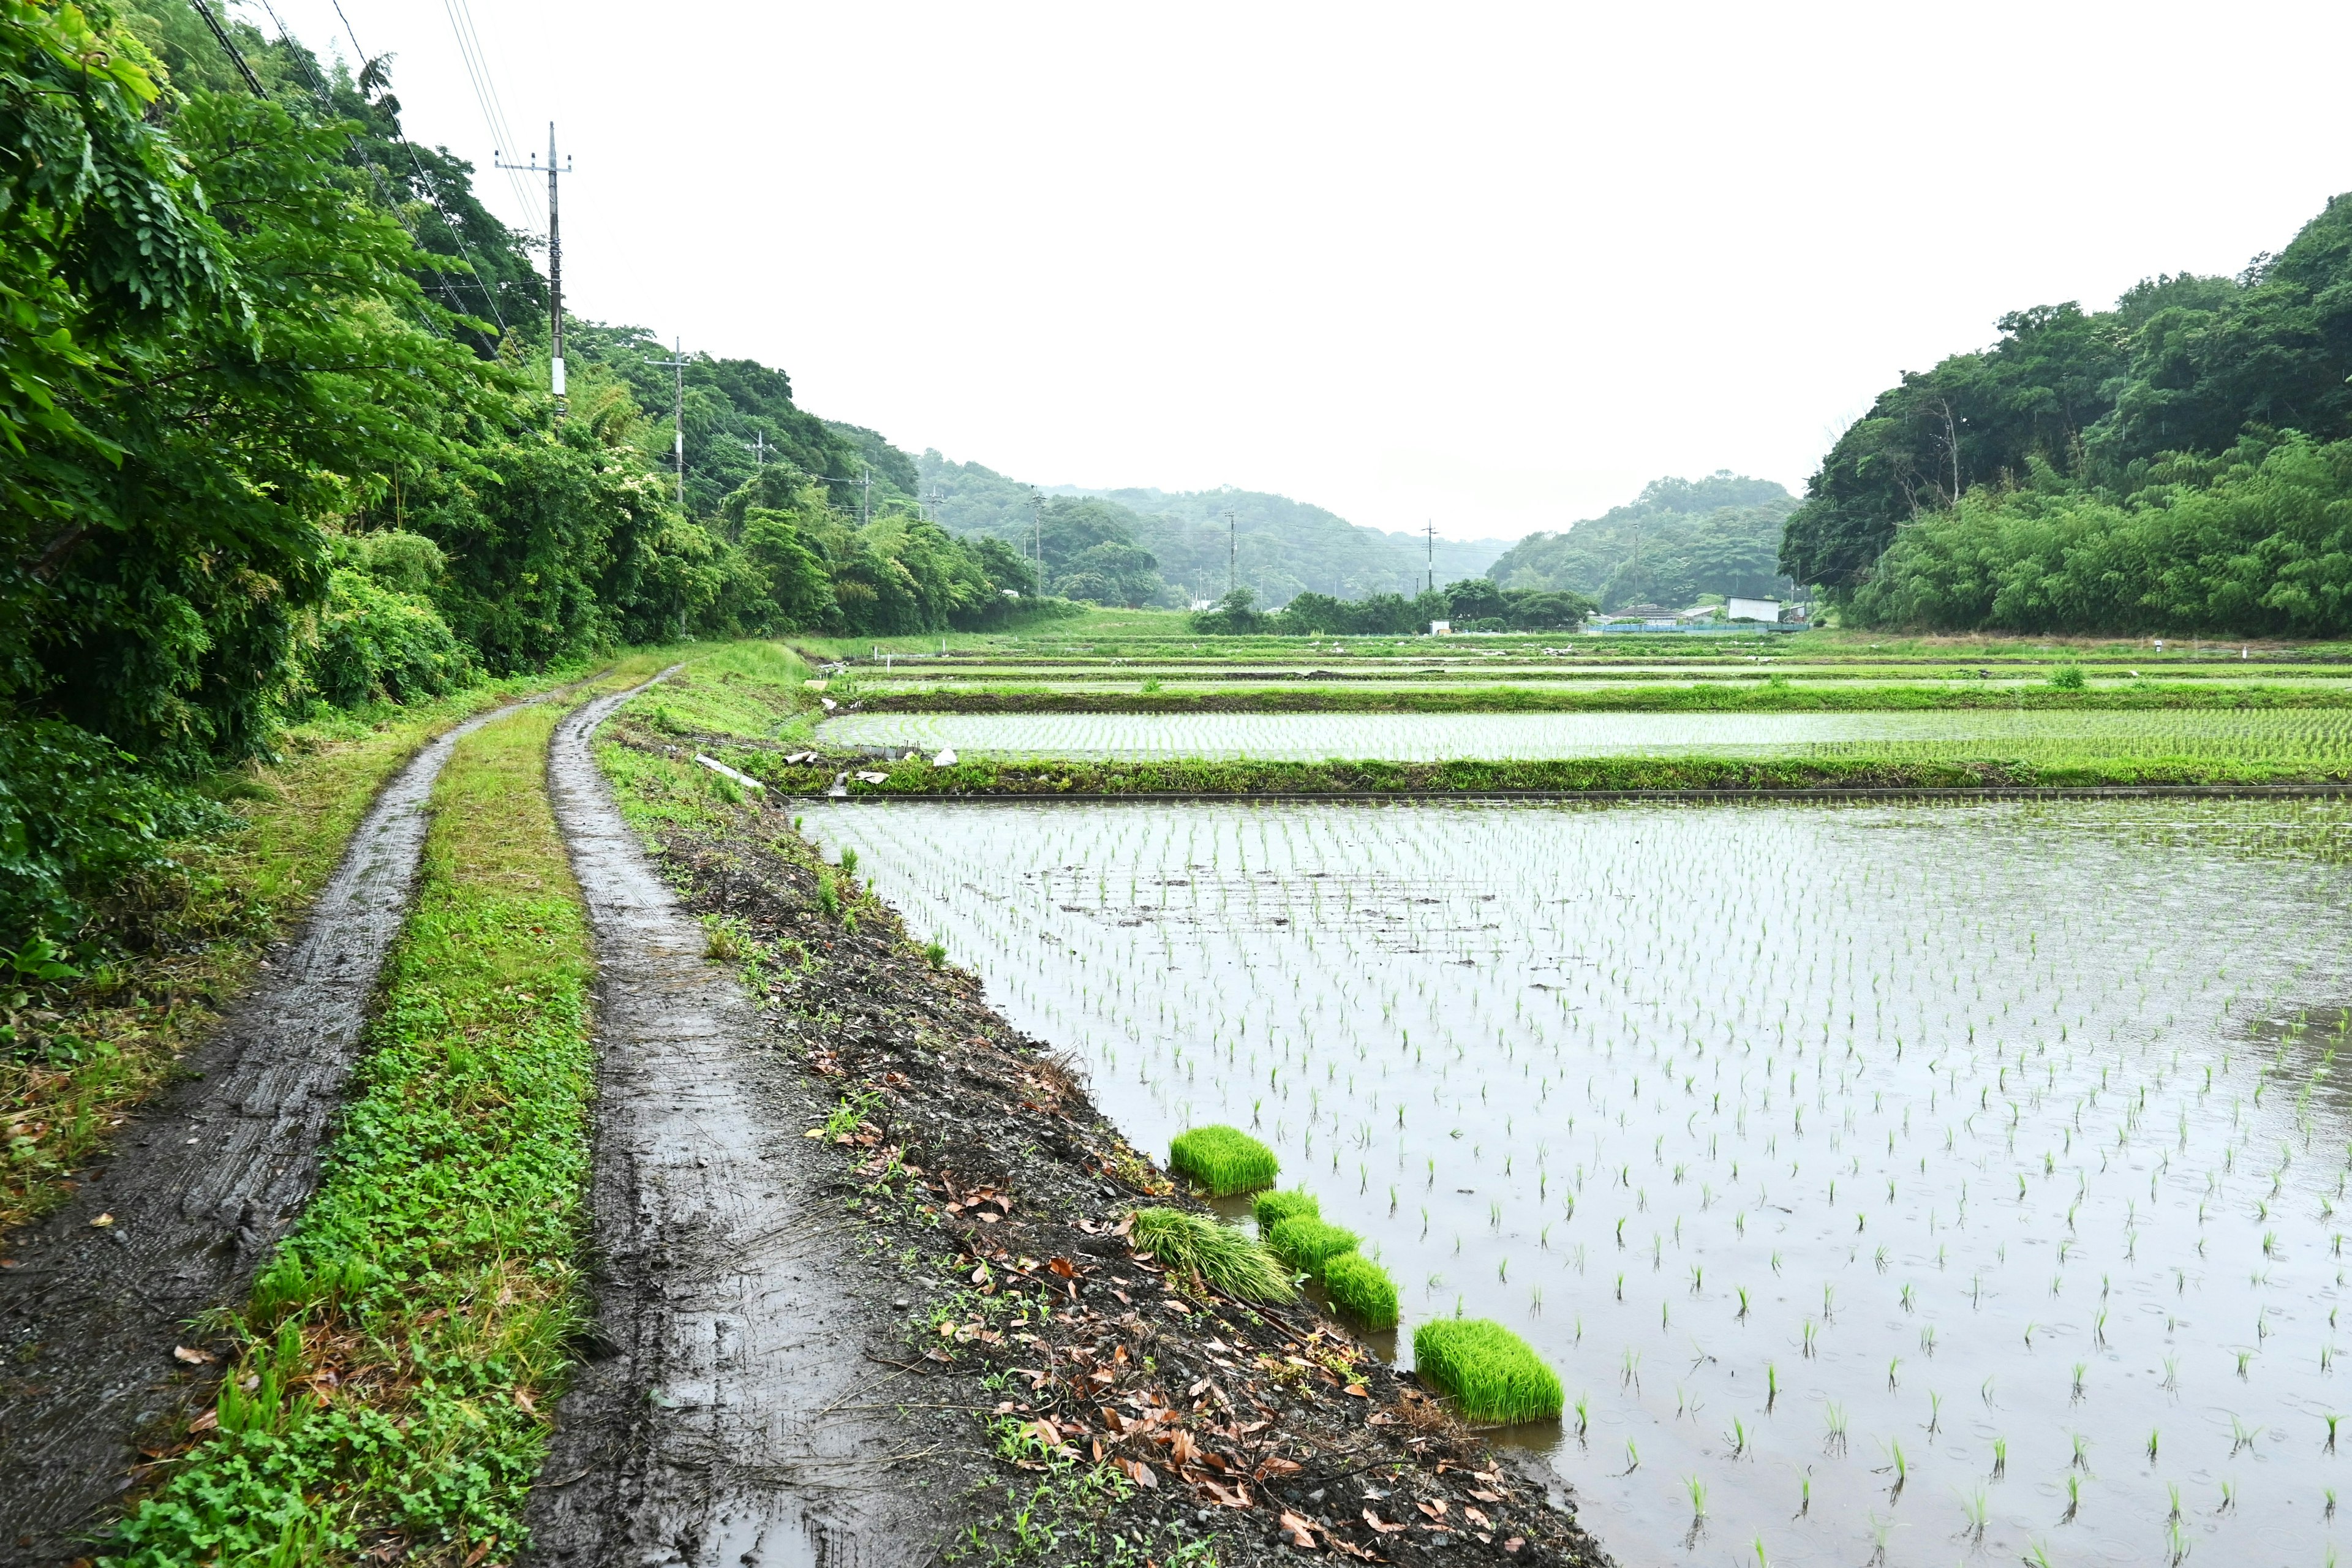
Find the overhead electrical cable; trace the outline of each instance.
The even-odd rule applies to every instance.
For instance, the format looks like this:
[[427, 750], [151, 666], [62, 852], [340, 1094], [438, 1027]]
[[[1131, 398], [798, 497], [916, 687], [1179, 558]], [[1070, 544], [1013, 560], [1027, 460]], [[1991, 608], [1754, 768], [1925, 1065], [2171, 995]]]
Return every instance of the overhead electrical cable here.
[[[445, 0], [445, 6], [484, 122], [499, 153], [512, 148], [518, 154], [523, 150], [505, 118], [502, 101], [497, 89], [489, 58], [466, 0]], [[544, 236], [548, 227], [547, 215], [534, 186], [517, 171], [507, 170], [508, 184], [527, 226]]]

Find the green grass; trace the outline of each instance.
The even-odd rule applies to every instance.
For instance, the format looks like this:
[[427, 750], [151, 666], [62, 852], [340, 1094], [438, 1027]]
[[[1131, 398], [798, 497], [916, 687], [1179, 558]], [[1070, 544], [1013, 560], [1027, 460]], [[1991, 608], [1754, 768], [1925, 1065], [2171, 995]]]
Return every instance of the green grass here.
[[620, 716], [667, 734], [730, 737], [755, 742], [796, 737], [805, 727], [805, 715], [817, 705], [816, 694], [805, 686], [813, 673], [801, 658], [780, 642], [749, 641], [723, 646], [696, 659], [686, 668], [627, 704]]
[[316, 1196], [230, 1327], [240, 1346], [215, 1404], [216, 1421], [103, 1549], [108, 1563], [150, 1568], [215, 1563], [347, 1561], [364, 1547], [396, 1540], [411, 1563], [509, 1562], [522, 1545], [521, 1514], [567, 1366], [565, 1340], [580, 1322], [579, 1270], [594, 1055], [587, 1026], [592, 966], [589, 931], [544, 791], [546, 741], [561, 711], [553, 703], [492, 724], [461, 742], [438, 784], [417, 904], [386, 973], [383, 1005]]
[[215, 1026], [223, 1010], [251, 984], [268, 942], [290, 931], [331, 876], [354, 828], [383, 785], [428, 740], [482, 710], [578, 676], [577, 670], [489, 682], [429, 703], [327, 711], [278, 737], [278, 760], [219, 774], [203, 784], [239, 822], [220, 839], [173, 847], [178, 870], [118, 891], [108, 906], [112, 920], [143, 929], [142, 951], [85, 963], [89, 978], [42, 998], [57, 1017], [40, 1029], [42, 1047], [0, 1058], [0, 1230], [23, 1223], [56, 1205], [71, 1173], [99, 1156], [125, 1112], [167, 1080], [176, 1059]]
[[1319, 1218], [1319, 1202], [1314, 1195], [1303, 1189], [1270, 1190], [1259, 1194], [1253, 1205], [1253, 1216], [1263, 1237], [1284, 1220], [1301, 1215]]
[[1129, 1237], [1133, 1245], [1174, 1270], [1195, 1273], [1210, 1287], [1242, 1300], [1288, 1301], [1297, 1296], [1288, 1273], [1264, 1247], [1237, 1229], [1204, 1216], [1160, 1206], [1137, 1210]]
[[[2340, 709], [2352, 706], [2352, 690], [2231, 681], [2126, 682], [2119, 678], [2104, 686], [1985, 684], [1811, 684], [1774, 679], [1763, 670], [1744, 670], [1695, 685], [1624, 684], [1597, 688], [1538, 688], [1495, 682], [1491, 671], [1447, 671], [1463, 683], [1450, 689], [1323, 686], [1251, 687], [1159, 693], [1058, 689], [985, 690], [933, 689], [874, 692], [862, 698], [865, 711], [967, 714], [1111, 713], [1132, 714], [1377, 712], [1387, 713], [1633, 712], [1853, 712], [2000, 710], [2047, 712], [2204, 710]], [[1567, 670], [1562, 678], [1583, 678], [1585, 672]]]
[[1236, 1129], [1220, 1124], [1191, 1129], [1172, 1140], [1169, 1164], [1171, 1173], [1192, 1180], [1216, 1196], [1242, 1193], [1271, 1185], [1278, 1173], [1279, 1162], [1272, 1149]]
[[1422, 1323], [1412, 1336], [1415, 1369], [1424, 1380], [1456, 1400], [1465, 1416], [1474, 1422], [1504, 1424], [1558, 1419], [1563, 1405], [1563, 1391], [1559, 1378], [1517, 1335], [1490, 1320], [1438, 1320]]
[[1395, 1285], [1383, 1267], [1350, 1250], [1331, 1258], [1325, 1263], [1322, 1282], [1335, 1307], [1365, 1328], [1372, 1330], [1392, 1329], [1399, 1321], [1399, 1298]]
[[[2352, 766], [2189, 757], [2051, 756], [2025, 759], [1915, 760], [1864, 753], [1835, 757], [1751, 758], [1636, 755], [1538, 761], [1462, 760], [1418, 763], [1368, 761], [1273, 762], [1237, 760], [1001, 762], [971, 758], [945, 770], [920, 763], [868, 762], [863, 766], [887, 775], [879, 786], [851, 781], [852, 796], [984, 796], [1333, 795], [1415, 795], [1457, 793], [1576, 794], [1675, 791], [1740, 793], [1839, 789], [1948, 790], [2105, 786], [2224, 786], [2342, 782], [2352, 778]], [[772, 753], [729, 752], [724, 760], [789, 795], [821, 796], [837, 769], [785, 765]]]
[[1355, 1233], [1311, 1215], [1296, 1215], [1275, 1225], [1266, 1243], [1277, 1258], [1311, 1278], [1320, 1279], [1329, 1259], [1354, 1250], [1361, 1240]]

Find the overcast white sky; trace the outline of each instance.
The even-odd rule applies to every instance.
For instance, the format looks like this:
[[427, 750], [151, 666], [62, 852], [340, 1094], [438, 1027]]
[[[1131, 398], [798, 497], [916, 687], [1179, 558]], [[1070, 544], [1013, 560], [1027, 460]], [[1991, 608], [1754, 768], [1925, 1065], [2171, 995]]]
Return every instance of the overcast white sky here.
[[[2237, 271], [2256, 250], [2279, 248], [2352, 174], [2342, 79], [2352, 8], [2339, 4], [1614, 5], [1046, 5], [466, 0], [512, 129], [542, 149], [549, 119], [578, 167], [562, 197], [571, 308], [787, 369], [803, 406], [1036, 482], [1276, 489], [1378, 527], [1507, 537], [1605, 510], [1654, 477], [1730, 468], [1801, 487], [1831, 437], [1900, 372], [1990, 341], [2005, 310], [2073, 298], [2098, 306], [2151, 271]], [[493, 142], [456, 45], [448, 0], [342, 0], [365, 49], [391, 53], [411, 135], [489, 164]], [[299, 37], [352, 57], [330, 0], [273, 0]], [[493, 175], [479, 182], [502, 216], [524, 216]]]

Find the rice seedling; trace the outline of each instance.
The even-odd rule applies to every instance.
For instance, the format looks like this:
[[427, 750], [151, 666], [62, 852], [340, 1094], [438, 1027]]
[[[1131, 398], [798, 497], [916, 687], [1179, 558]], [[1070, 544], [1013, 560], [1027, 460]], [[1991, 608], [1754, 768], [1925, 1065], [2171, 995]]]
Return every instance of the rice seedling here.
[[1381, 1266], [1351, 1250], [1328, 1258], [1322, 1267], [1322, 1283], [1335, 1306], [1364, 1328], [1379, 1330], [1395, 1327], [1399, 1317], [1399, 1297], [1392, 1280]]
[[1298, 1215], [1320, 1218], [1320, 1205], [1314, 1195], [1302, 1188], [1269, 1189], [1258, 1194], [1252, 1205], [1252, 1215], [1263, 1237], [1284, 1220]]
[[1297, 1295], [1288, 1274], [1264, 1247], [1239, 1230], [1206, 1217], [1160, 1206], [1135, 1210], [1130, 1235], [1133, 1245], [1173, 1269], [1195, 1275], [1209, 1287], [1243, 1300], [1287, 1301]]
[[1278, 1158], [1268, 1146], [1237, 1129], [1223, 1125], [1213, 1124], [1189, 1129], [1171, 1142], [1170, 1171], [1192, 1180], [1216, 1196], [1242, 1193], [1271, 1185], [1279, 1169]]
[[1435, 1386], [1454, 1396], [1470, 1420], [1503, 1424], [1558, 1419], [1564, 1400], [1559, 1377], [1520, 1338], [1496, 1323], [1484, 1320], [1438, 1320], [1420, 1324], [1412, 1337], [1416, 1369]]

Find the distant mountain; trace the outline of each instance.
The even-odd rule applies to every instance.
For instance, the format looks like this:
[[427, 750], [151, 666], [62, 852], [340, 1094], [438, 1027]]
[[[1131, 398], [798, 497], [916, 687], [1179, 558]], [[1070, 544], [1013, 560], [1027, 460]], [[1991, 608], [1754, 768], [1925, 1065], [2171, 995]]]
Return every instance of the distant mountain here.
[[[1118, 602], [1180, 603], [1220, 596], [1227, 588], [1230, 556], [1241, 584], [1256, 591], [1261, 603], [1274, 607], [1309, 589], [1351, 599], [1380, 592], [1412, 592], [1423, 583], [1425, 542], [1419, 536], [1387, 533], [1353, 524], [1325, 509], [1269, 493], [1233, 489], [1180, 493], [1139, 488], [1109, 489], [1040, 485], [1047, 576], [1055, 590], [1090, 598], [1108, 590]], [[932, 449], [917, 459], [920, 494], [930, 515], [951, 532], [991, 534], [1027, 550], [1040, 521], [1030, 486], [973, 463], [952, 463]], [[1433, 548], [1438, 585], [1478, 574], [1508, 546], [1502, 541], [1457, 542], [1440, 538]], [[1158, 579], [1146, 601], [1131, 597], [1146, 588], [1129, 551], [1148, 553]]]
[[1560, 531], [1534, 533], [1517, 542], [1487, 565], [1486, 575], [1501, 587], [1570, 591], [1594, 598], [1607, 610], [1644, 603], [1680, 608], [1705, 594], [1766, 597], [1791, 595], [1794, 584], [1779, 574], [1778, 558], [1783, 524], [1799, 503], [1780, 483], [1719, 471], [1696, 481], [1666, 477], [1651, 482], [1634, 501]]

